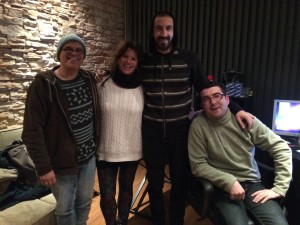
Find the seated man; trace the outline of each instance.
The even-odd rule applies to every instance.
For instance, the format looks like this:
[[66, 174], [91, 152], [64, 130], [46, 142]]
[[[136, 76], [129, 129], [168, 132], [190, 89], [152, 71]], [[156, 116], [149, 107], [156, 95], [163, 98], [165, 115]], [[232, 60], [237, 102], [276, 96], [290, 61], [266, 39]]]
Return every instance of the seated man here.
[[[275, 225], [283, 225], [288, 224], [281, 208], [274, 199], [276, 199], [286, 195], [292, 175], [292, 157], [291, 150], [285, 141], [275, 134], [259, 120], [255, 118], [253, 126], [249, 131], [245, 130], [241, 130], [232, 113], [228, 110], [229, 98], [226, 94], [224, 87], [220, 84], [216, 83], [209, 83], [200, 90], [200, 96], [203, 108], [203, 112], [193, 120], [189, 132], [188, 147], [189, 157], [192, 173], [197, 177], [201, 177], [209, 180], [213, 183], [215, 190], [212, 201], [212, 206], [220, 212], [224, 216], [222, 223], [233, 225], [244, 225], [248, 224], [246, 209], [262, 224]], [[256, 162], [254, 158], [255, 148], [256, 147], [268, 152], [274, 161], [275, 169], [275, 179], [273, 187], [267, 190], [261, 183], [259, 170]]]

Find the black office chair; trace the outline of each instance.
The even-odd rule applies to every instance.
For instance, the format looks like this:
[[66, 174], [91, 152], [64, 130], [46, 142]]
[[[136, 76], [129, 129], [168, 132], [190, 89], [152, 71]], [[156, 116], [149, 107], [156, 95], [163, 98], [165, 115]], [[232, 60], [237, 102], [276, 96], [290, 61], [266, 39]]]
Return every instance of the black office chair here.
[[[203, 178], [192, 176], [191, 179], [190, 183], [189, 196], [189, 201], [194, 210], [200, 215], [202, 219], [204, 219], [209, 218], [213, 224], [218, 225], [223, 225], [221, 220], [219, 219], [222, 217], [218, 210], [214, 209], [210, 207], [210, 204], [214, 190], [214, 188], [211, 182]], [[249, 217], [248, 218], [248, 225], [255, 225], [254, 221]], [[219, 218], [218, 220], [216, 219]]]

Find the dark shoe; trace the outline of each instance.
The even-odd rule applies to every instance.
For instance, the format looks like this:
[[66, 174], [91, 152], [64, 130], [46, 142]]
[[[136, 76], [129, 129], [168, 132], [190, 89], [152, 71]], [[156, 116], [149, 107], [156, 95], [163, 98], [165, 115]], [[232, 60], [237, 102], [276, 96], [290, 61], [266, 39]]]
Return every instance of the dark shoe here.
[[117, 225], [127, 225], [127, 221], [118, 221]]

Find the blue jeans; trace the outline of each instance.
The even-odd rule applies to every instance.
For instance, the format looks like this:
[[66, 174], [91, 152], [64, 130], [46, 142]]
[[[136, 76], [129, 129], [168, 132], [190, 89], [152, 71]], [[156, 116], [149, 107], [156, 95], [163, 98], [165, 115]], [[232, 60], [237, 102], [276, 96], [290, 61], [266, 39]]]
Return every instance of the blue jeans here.
[[251, 194], [259, 190], [266, 189], [261, 183], [247, 183], [242, 185], [245, 190], [245, 197], [244, 201], [234, 201], [230, 199], [228, 193], [216, 188], [214, 193], [213, 200], [210, 210], [214, 215], [215, 218], [213, 219], [215, 223], [225, 225], [248, 225], [247, 212], [255, 222], [255, 224], [270, 225], [288, 225], [288, 224], [282, 209], [278, 203], [274, 200], [269, 200], [264, 203], [254, 203]]
[[58, 225], [86, 225], [91, 205], [93, 194], [93, 190], [95, 178], [95, 172], [96, 168], [95, 157], [92, 157], [87, 163], [79, 166], [79, 170], [77, 174], [71, 175], [63, 175], [65, 176], [56, 175], [56, 183], [52, 190], [57, 202], [55, 213]]

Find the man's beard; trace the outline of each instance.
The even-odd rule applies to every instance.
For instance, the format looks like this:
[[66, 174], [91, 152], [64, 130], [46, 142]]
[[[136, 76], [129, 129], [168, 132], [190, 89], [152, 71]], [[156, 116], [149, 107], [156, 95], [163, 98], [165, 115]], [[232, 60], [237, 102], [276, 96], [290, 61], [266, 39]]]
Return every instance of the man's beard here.
[[[156, 41], [156, 45], [157, 49], [163, 50], [167, 50], [171, 48], [171, 42], [170, 37], [159, 37]], [[166, 42], [161, 43], [160, 40], [166, 40]]]

